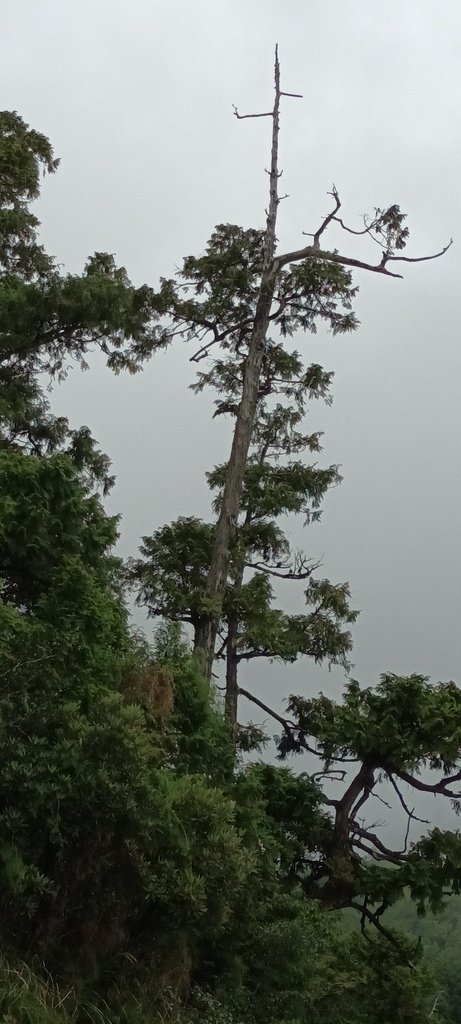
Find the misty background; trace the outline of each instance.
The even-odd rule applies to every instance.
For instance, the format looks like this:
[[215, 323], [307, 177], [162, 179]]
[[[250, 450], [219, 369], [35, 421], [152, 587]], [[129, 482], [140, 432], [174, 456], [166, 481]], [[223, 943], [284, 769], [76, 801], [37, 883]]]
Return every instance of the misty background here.
[[[307, 360], [334, 371], [332, 408], [311, 402], [307, 426], [325, 432], [321, 464], [340, 463], [344, 483], [327, 496], [321, 523], [303, 530], [300, 521], [289, 526], [292, 542], [323, 563], [322, 573], [334, 582], [350, 581], [353, 606], [362, 610], [354, 630], [353, 677], [374, 686], [381, 672], [421, 672], [436, 680], [461, 680], [460, 432], [461, 134], [459, 112], [461, 97], [461, 9], [457, 0], [387, 0], [386, 4], [363, 0], [249, 0], [130, 0], [8, 0], [3, 4], [0, 49], [1, 103], [49, 137], [62, 163], [57, 175], [45, 181], [37, 212], [42, 222], [41, 240], [66, 271], [79, 272], [94, 250], [113, 252], [135, 283], [157, 286], [160, 275], [171, 277], [185, 255], [201, 253], [217, 222], [262, 228], [267, 204], [270, 122], [264, 119], [236, 121], [231, 108], [257, 113], [273, 106], [273, 45], [279, 44], [283, 89], [305, 97], [283, 101], [280, 140], [281, 191], [290, 195], [280, 206], [278, 228], [281, 252], [301, 247], [304, 231], [314, 231], [332, 205], [327, 193], [334, 182], [340, 193], [344, 220], [357, 228], [364, 213], [397, 202], [408, 215], [410, 234], [406, 255], [421, 256], [440, 250], [453, 235], [455, 244], [440, 261], [402, 266], [403, 282], [357, 270], [353, 281], [361, 287], [354, 307], [362, 325], [355, 334], [333, 338], [323, 332], [291, 339]], [[85, 374], [74, 368], [52, 397], [54, 412], [67, 415], [74, 427], [86, 423], [112, 460], [117, 482], [107, 505], [121, 515], [120, 554], [136, 555], [140, 538], [180, 515], [210, 516], [210, 502], [204, 472], [228, 456], [233, 421], [213, 418], [213, 395], [193, 396], [192, 348], [178, 342], [158, 355], [136, 377], [112, 375], [98, 356]], [[241, 683], [275, 708], [289, 692], [340, 694], [344, 676], [301, 661], [290, 668], [266, 663], [241, 667]], [[371, 242], [332, 232], [327, 241], [349, 255], [376, 261], [380, 255]], [[302, 589], [287, 583], [279, 595], [286, 608], [302, 610]]]

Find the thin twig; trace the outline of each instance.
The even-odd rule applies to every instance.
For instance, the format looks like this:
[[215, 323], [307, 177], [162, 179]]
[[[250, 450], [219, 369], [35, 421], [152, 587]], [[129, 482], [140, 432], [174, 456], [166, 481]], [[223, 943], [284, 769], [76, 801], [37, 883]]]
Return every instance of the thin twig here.
[[392, 805], [383, 798], [376, 792], [373, 791], [370, 795], [374, 797], [390, 810], [392, 810]]
[[446, 253], [453, 244], [453, 239], [451, 238], [448, 244], [437, 253], [431, 255], [419, 257], [391, 256], [393, 255], [386, 256], [386, 261], [395, 261], [413, 263], [428, 261], [438, 258]]
[[333, 220], [338, 223], [339, 223], [342, 229], [347, 232], [358, 236], [362, 236], [370, 233], [371, 227], [366, 226], [364, 229], [358, 230], [353, 229], [349, 227], [344, 223], [342, 219], [336, 216], [333, 216]]
[[414, 814], [414, 807], [412, 811], [408, 807], [392, 775], [388, 773], [387, 777], [391, 783], [394, 789], [398, 796], [400, 802], [409, 819], [412, 819], [421, 823], [430, 824], [429, 819], [423, 819], [419, 817]]
[[239, 114], [237, 107], [233, 104], [233, 110], [234, 114], [239, 120], [244, 119], [252, 118], [269, 117], [273, 117], [273, 111], [268, 112], [252, 114], [248, 114], [244, 115]]

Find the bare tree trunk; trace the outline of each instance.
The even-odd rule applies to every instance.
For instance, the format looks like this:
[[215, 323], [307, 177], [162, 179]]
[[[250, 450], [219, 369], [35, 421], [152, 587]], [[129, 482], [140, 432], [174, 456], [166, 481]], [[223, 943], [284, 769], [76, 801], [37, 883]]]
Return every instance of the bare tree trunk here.
[[225, 716], [232, 730], [234, 730], [237, 723], [238, 697], [238, 660], [237, 651], [238, 627], [239, 623], [238, 614], [233, 613], [229, 616], [228, 625], [228, 631], [226, 649], [226, 682], [225, 705]]
[[248, 455], [257, 405], [261, 367], [278, 269], [274, 260], [276, 244], [276, 225], [278, 205], [278, 148], [280, 92], [280, 73], [277, 48], [276, 47], [274, 76], [275, 80], [275, 98], [273, 110], [270, 115], [273, 121], [272, 134], [270, 181], [270, 198], [266, 223], [264, 257], [259, 294], [248, 354], [245, 365], [241, 399], [236, 420], [230, 458], [228, 464], [220, 513], [217, 524], [215, 543], [207, 581], [206, 592], [212, 608], [209, 618], [204, 621], [197, 634], [195, 648], [199, 656], [202, 669], [207, 678], [211, 678], [217, 632], [227, 578], [231, 542], [233, 538], [240, 509], [244, 472]]

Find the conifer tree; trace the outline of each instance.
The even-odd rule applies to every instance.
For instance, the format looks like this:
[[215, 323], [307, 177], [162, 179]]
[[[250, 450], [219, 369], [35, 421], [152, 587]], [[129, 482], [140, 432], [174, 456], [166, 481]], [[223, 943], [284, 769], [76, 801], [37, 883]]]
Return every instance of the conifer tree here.
[[[281, 89], [279, 57], [276, 47], [274, 71], [274, 104], [269, 112], [242, 115], [234, 108], [237, 118], [268, 117], [272, 122], [272, 134], [269, 179], [269, 199], [264, 230], [244, 230], [234, 225], [219, 225], [212, 236], [203, 257], [186, 257], [176, 279], [163, 281], [158, 297], [168, 326], [159, 343], [178, 337], [200, 343], [193, 359], [199, 361], [213, 354], [215, 347], [239, 360], [244, 356], [244, 368], [240, 390], [234, 401], [235, 422], [231, 451], [226, 467], [221, 500], [206, 583], [207, 613], [202, 618], [196, 634], [196, 646], [205, 674], [210, 678], [226, 586], [232, 547], [241, 506], [245, 472], [256, 417], [265, 352], [275, 332], [284, 338], [298, 331], [315, 331], [318, 322], [337, 333], [352, 330], [358, 325], [350, 306], [356, 290], [352, 283], [350, 267], [395, 278], [401, 276], [395, 268], [398, 262], [417, 262], [418, 258], [402, 256], [409, 234], [404, 215], [396, 203], [385, 209], [376, 208], [360, 230], [350, 229], [339, 215], [341, 200], [334, 185], [331, 192], [331, 210], [311, 236], [310, 244], [285, 253], [278, 253], [276, 233], [278, 212], [281, 199], [278, 188], [280, 176], [278, 150], [281, 99], [295, 95]], [[332, 224], [353, 235], [361, 235], [379, 245], [380, 257], [376, 264], [327, 248], [323, 240]], [[446, 252], [448, 244], [440, 253], [421, 259], [432, 259]]]
[[[14, 114], [0, 114], [0, 850], [2, 955], [42, 962], [66, 983], [63, 991], [0, 959], [0, 1009], [6, 1020], [67, 1021], [90, 1016], [85, 1000], [68, 1014], [69, 979], [95, 990], [95, 1019], [151, 1021], [166, 989], [176, 1018], [187, 1024], [252, 1024], [400, 1020], [411, 1024], [433, 1018], [438, 995], [420, 967], [418, 951], [386, 925], [386, 909], [408, 891], [420, 910], [440, 908], [447, 891], [461, 891], [459, 834], [435, 829], [410, 840], [410, 828], [417, 820], [407, 791], [461, 801], [461, 717], [459, 691], [453, 683], [431, 687], [423, 676], [384, 676], [377, 690], [349, 683], [343, 701], [291, 696], [285, 717], [252, 694], [244, 693], [280, 726], [279, 757], [306, 752], [310, 771], [296, 774], [284, 764], [241, 764], [212, 692], [176, 627], [164, 623], [154, 652], [132, 632], [124, 603], [124, 569], [113, 552], [118, 522], [105, 514], [96, 486], [110, 486], [109, 463], [86, 429], [72, 430], [66, 420], [54, 418], [43, 393], [40, 371], [59, 377], [72, 357], [82, 362], [94, 345], [103, 348], [111, 367], [133, 369], [176, 331], [201, 340], [200, 364], [209, 331], [220, 352], [198, 375], [196, 387], [216, 389], [216, 414], [240, 417], [252, 355], [262, 276], [276, 283], [270, 321], [281, 337], [259, 336], [261, 366], [221, 605], [209, 585], [230, 469], [220, 464], [208, 476], [219, 524], [180, 519], [144, 541], [144, 558], [132, 567], [152, 612], [194, 625], [200, 646], [219, 612], [217, 655], [227, 659], [227, 719], [236, 723], [239, 663], [259, 656], [289, 661], [302, 655], [347, 666], [352, 620], [348, 588], [318, 578], [316, 559], [291, 549], [279, 520], [288, 513], [316, 520], [326, 493], [340, 481], [337, 466], [319, 467], [320, 434], [304, 432], [303, 418], [312, 399], [329, 400], [330, 374], [286, 348], [287, 336], [321, 323], [338, 332], [354, 328], [351, 281], [346, 259], [296, 257], [285, 272], [269, 267], [264, 232], [218, 227], [205, 257], [184, 261], [185, 278], [162, 283], [159, 293], [133, 287], [111, 257], [97, 253], [81, 275], [62, 275], [40, 246], [29, 204], [37, 196], [39, 172], [57, 169], [49, 143]], [[408, 821], [402, 845], [392, 849], [364, 815], [385, 778]], [[346, 907], [358, 910], [363, 932], [372, 924], [382, 935], [368, 943], [341, 934], [323, 911]], [[306, 587], [306, 612], [292, 616], [275, 606], [272, 585]]]
[[[316, 522], [321, 515], [320, 505], [328, 490], [341, 480], [336, 465], [320, 468], [316, 462], [305, 462], [305, 455], [319, 456], [321, 436], [318, 432], [307, 434], [302, 429], [308, 401], [321, 398], [329, 402], [332, 375], [316, 364], [305, 367], [298, 352], [288, 352], [281, 343], [267, 346], [255, 425], [244, 477], [241, 508], [232, 547], [228, 579], [218, 631], [219, 647], [215, 656], [226, 661], [226, 714], [232, 726], [237, 724], [238, 666], [255, 658], [268, 658], [290, 663], [303, 655], [347, 668], [351, 639], [348, 628], [358, 614], [350, 608], [348, 584], [334, 585], [316, 575], [319, 565], [300, 551], [293, 551], [278, 520], [289, 515], [302, 515], [304, 522]], [[139, 592], [138, 601], [148, 606], [149, 614], [192, 624], [195, 644], [208, 609], [206, 582], [217, 527], [186, 516], [143, 539], [142, 558], [131, 563], [131, 578]], [[235, 414], [233, 402], [240, 389], [245, 365], [228, 356], [200, 376], [196, 388], [213, 387], [217, 393], [216, 414]], [[274, 606], [274, 585], [283, 581], [304, 586], [305, 614], [289, 614]], [[219, 515], [226, 467], [218, 465], [207, 477], [215, 496], [213, 506]]]
[[108, 461], [97, 448], [87, 427], [71, 430], [66, 419], [52, 415], [43, 386], [43, 375], [58, 379], [64, 375], [71, 359], [85, 366], [85, 355], [97, 347], [106, 354], [108, 363], [115, 371], [125, 368], [135, 371], [161, 337], [154, 291], [148, 287], [134, 288], [124, 268], [117, 267], [113, 257], [99, 252], [89, 258], [82, 274], [62, 274], [54, 260], [37, 241], [39, 222], [29, 206], [39, 196], [40, 174], [54, 174], [59, 164], [46, 137], [28, 126], [16, 112], [0, 111], [0, 443], [2, 447], [41, 455], [65, 450], [106, 487], [111, 484]]

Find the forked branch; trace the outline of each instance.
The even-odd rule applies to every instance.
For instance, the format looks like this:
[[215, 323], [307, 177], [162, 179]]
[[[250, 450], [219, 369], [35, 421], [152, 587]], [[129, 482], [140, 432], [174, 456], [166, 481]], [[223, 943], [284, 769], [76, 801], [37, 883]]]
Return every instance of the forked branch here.
[[[453, 239], [442, 249], [436, 253], [421, 257], [411, 257], [395, 255], [393, 250], [404, 248], [408, 234], [408, 228], [402, 228], [404, 217], [396, 205], [386, 210], [377, 210], [374, 220], [368, 225], [365, 218], [365, 227], [357, 231], [347, 226], [337, 215], [342, 203], [335, 185], [329, 194], [333, 197], [334, 205], [330, 213], [325, 217], [317, 231], [312, 233], [302, 232], [313, 237], [313, 243], [301, 249], [276, 257], [275, 261], [277, 268], [309, 258], [315, 258], [398, 278], [403, 276], [386, 268], [389, 262], [417, 263], [436, 259], [445, 254], [453, 243]], [[320, 250], [320, 238], [332, 222], [338, 223], [344, 231], [356, 235], [367, 235], [380, 245], [385, 241], [389, 243], [382, 251], [382, 258], [378, 264], [373, 264], [340, 254], [335, 250]]]
[[276, 262], [278, 267], [310, 258], [322, 260], [371, 272], [402, 279], [403, 275], [393, 272], [387, 268], [387, 263], [391, 261], [399, 261], [411, 263], [415, 263], [437, 259], [445, 254], [453, 243], [452, 238], [448, 244], [436, 253], [422, 257], [404, 257], [389, 255], [384, 252], [380, 264], [370, 264], [364, 261], [342, 255], [334, 251], [322, 250], [313, 245], [276, 257]]

